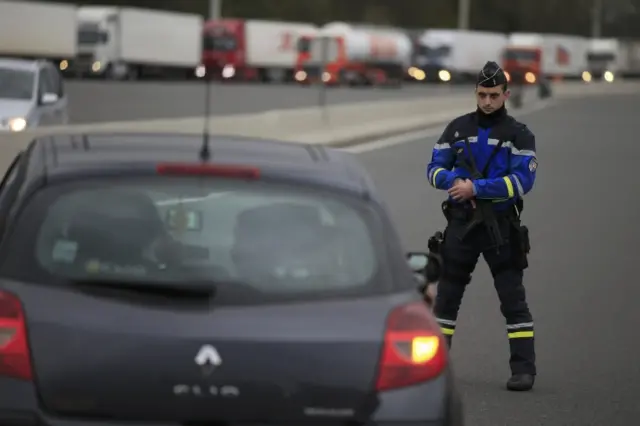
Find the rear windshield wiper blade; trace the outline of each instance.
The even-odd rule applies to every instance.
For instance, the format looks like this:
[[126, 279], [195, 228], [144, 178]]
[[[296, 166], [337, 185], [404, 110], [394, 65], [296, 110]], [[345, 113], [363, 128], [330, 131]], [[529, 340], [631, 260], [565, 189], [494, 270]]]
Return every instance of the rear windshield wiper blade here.
[[175, 282], [143, 280], [119, 279], [93, 278], [91, 279], [84, 278], [80, 279], [70, 279], [70, 285], [93, 289], [98, 289], [133, 292], [140, 294], [148, 294], [181, 297], [191, 297], [214, 298], [217, 292], [217, 288], [214, 283], [202, 281], [192, 281], [188, 280]]

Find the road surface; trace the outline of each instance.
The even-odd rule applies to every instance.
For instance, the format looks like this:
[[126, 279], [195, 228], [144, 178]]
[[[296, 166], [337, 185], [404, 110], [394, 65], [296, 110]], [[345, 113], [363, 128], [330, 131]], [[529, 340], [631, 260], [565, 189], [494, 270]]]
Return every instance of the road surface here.
[[[508, 345], [497, 299], [486, 263], [481, 259], [462, 306], [453, 348], [454, 365], [465, 401], [468, 426], [626, 426], [640, 423], [640, 363], [638, 354], [640, 349], [640, 286], [637, 281], [640, 204], [636, 170], [640, 156], [637, 127], [640, 96], [611, 96], [564, 103], [521, 117], [536, 134], [539, 163], [537, 185], [526, 199], [523, 221], [530, 227], [532, 243], [529, 268], [525, 275], [530, 306], [535, 317], [539, 374], [534, 392], [528, 393], [510, 393], [504, 389], [508, 376]], [[390, 206], [407, 249], [426, 250], [427, 237], [445, 225], [438, 207], [445, 194], [430, 187], [425, 179], [425, 169], [436, 137], [428, 138], [360, 154]]]
[[[69, 110], [71, 124], [163, 118], [175, 118], [204, 115], [205, 85], [200, 82], [122, 82], [76, 81], [66, 81], [66, 88], [69, 98]], [[211, 114], [221, 115], [258, 112], [271, 109], [283, 109], [316, 106], [319, 101], [319, 89], [292, 85], [227, 84], [211, 83]], [[327, 89], [326, 94], [326, 104], [358, 102], [373, 102], [382, 100], [401, 99], [442, 95], [452, 93], [472, 92], [473, 86], [456, 86], [408, 84], [401, 89], [383, 88], [369, 88], [355, 89], [343, 88]]]

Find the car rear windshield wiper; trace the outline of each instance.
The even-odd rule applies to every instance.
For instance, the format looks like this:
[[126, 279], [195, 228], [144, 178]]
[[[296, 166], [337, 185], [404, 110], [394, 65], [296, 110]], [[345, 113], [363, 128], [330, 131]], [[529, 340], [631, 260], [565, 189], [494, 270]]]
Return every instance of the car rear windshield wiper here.
[[83, 278], [81, 279], [72, 279], [68, 282], [73, 286], [80, 287], [86, 290], [103, 290], [108, 291], [134, 293], [139, 295], [160, 296], [175, 298], [202, 299], [213, 299], [217, 292], [217, 288], [214, 283], [206, 281], [198, 281], [188, 280], [172, 282], [123, 279], [91, 278]]

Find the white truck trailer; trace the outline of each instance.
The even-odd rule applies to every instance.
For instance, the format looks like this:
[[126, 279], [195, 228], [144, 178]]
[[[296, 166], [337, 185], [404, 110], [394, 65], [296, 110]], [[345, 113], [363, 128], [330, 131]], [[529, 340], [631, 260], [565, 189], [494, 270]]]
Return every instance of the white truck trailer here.
[[67, 68], [70, 60], [77, 54], [76, 6], [67, 4], [44, 3], [17, 1], [0, 1], [0, 56], [31, 59], [47, 59], [57, 64], [62, 71]]
[[640, 78], [640, 40], [630, 39], [623, 39], [619, 41], [621, 64], [620, 75], [624, 78], [628, 79], [635, 78]]

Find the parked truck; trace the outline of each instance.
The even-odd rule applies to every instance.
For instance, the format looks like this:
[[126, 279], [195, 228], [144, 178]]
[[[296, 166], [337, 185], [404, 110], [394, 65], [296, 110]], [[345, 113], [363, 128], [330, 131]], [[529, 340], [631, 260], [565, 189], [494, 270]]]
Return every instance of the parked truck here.
[[296, 75], [296, 80], [302, 84], [319, 82], [329, 85], [347, 85], [351, 86], [368, 85], [401, 85], [409, 68], [412, 54], [412, 43], [410, 37], [402, 30], [391, 28], [348, 24], [340, 22], [333, 22], [322, 27], [312, 42], [309, 56], [304, 60], [302, 68]]
[[258, 81], [272, 83], [280, 83], [292, 80], [300, 46], [304, 48], [304, 43], [300, 44], [300, 40], [314, 35], [318, 28], [308, 23], [287, 22], [258, 20], [222, 19], [207, 21], [203, 32], [204, 46], [202, 57], [202, 61], [207, 73], [223, 80]]
[[414, 62], [408, 73], [419, 81], [452, 82], [464, 82], [473, 81], [486, 62], [490, 60], [498, 62], [507, 43], [507, 38], [505, 34], [491, 32], [464, 30], [433, 29], [424, 31], [416, 40]]
[[601, 38], [598, 38], [589, 40], [589, 45], [587, 53], [587, 69], [583, 74], [583, 79], [586, 83], [595, 80], [603, 80], [609, 82], [613, 82], [616, 76], [620, 74], [624, 67], [624, 58], [622, 54], [621, 47], [619, 40], [614, 38], [605, 39]]
[[70, 60], [76, 56], [77, 48], [76, 7], [72, 5], [51, 3], [43, 3], [16, 1], [0, 1], [0, 56], [30, 59], [49, 59], [63, 70], [67, 68]]
[[109, 79], [129, 79], [133, 80], [147, 77], [184, 79], [194, 77], [200, 64], [203, 20], [200, 15], [125, 7], [84, 6], [78, 8], [77, 16], [78, 24], [78, 54], [72, 68], [74, 73], [83, 77], [97, 77]]
[[542, 80], [580, 79], [587, 68], [587, 55], [590, 41], [585, 37], [566, 35], [527, 33], [511, 33], [502, 59], [503, 67], [510, 79], [514, 79], [524, 83], [533, 84]]

